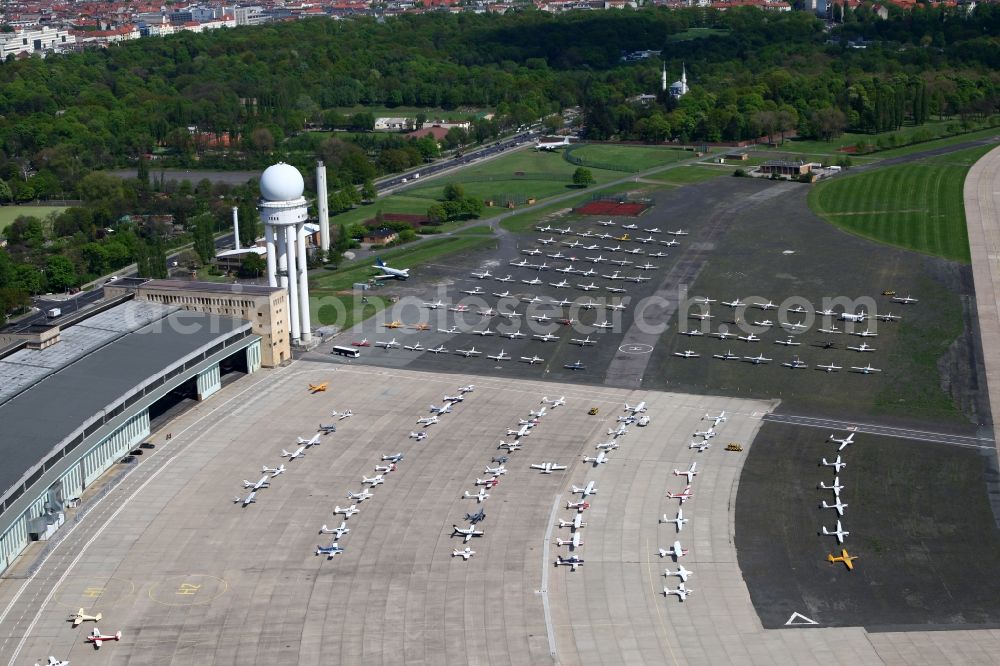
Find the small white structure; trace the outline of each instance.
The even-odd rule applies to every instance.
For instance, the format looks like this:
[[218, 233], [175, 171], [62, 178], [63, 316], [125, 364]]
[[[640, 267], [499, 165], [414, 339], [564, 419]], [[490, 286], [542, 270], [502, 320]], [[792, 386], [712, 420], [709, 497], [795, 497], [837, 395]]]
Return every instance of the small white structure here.
[[[682, 76], [680, 80], [674, 82], [669, 88], [669, 93], [672, 98], [678, 99], [684, 95], [689, 91], [686, 75], [686, 65], [682, 65]], [[666, 81], [666, 72], [664, 67], [662, 78], [664, 86]]]
[[281, 286], [288, 291], [290, 332], [292, 344], [304, 344], [311, 341], [310, 315], [306, 255], [306, 231], [304, 227], [308, 215], [302, 175], [295, 167], [284, 163], [278, 163], [267, 168], [262, 174], [260, 180], [261, 199], [258, 206], [265, 231], [268, 282], [271, 287]]

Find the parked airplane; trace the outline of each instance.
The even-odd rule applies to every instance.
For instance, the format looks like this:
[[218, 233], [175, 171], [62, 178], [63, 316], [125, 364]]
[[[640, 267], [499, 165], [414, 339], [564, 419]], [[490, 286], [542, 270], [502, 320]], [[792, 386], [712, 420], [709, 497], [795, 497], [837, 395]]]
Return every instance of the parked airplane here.
[[725, 301], [721, 301], [721, 304], [734, 308], [742, 307], [748, 305], [744, 302], [739, 300], [741, 299], [737, 298], [729, 302]]
[[604, 450], [600, 450], [596, 457], [584, 456], [583, 458], [583, 462], [588, 463], [593, 463], [593, 466], [596, 467], [601, 464], [607, 463], [609, 459], [608, 458]]
[[665, 569], [664, 574], [662, 574], [666, 577], [675, 576], [679, 577], [682, 583], [686, 583], [688, 578], [693, 575], [693, 572], [688, 570], [682, 565], [678, 565], [678, 570], [674, 572], [670, 571], [669, 569]]
[[870, 363], [863, 367], [858, 367], [852, 366], [850, 370], [863, 374], [869, 374], [883, 371], [881, 369], [872, 367]]
[[892, 297], [890, 301], [903, 304], [910, 304], [917, 303], [919, 299], [913, 298], [909, 296], [904, 297], [900, 297], [896, 296]]
[[868, 316], [863, 308], [860, 312], [854, 313], [850, 313], [844, 312], [839, 315], [839, 320], [843, 321], [856, 322], [863, 322]]
[[233, 503], [238, 504], [242, 503], [242, 507], [245, 508], [252, 503], [256, 503], [256, 491], [252, 491], [244, 498], [237, 496], [233, 498]]
[[595, 449], [607, 451], [617, 449], [620, 447], [619, 443], [615, 440], [609, 440], [609, 441], [595, 445]]
[[532, 423], [526, 423], [528, 424], [521, 425], [518, 430], [508, 429], [506, 434], [509, 436], [513, 436], [517, 439], [531, 435], [530, 431], [534, 424]]
[[536, 363], [540, 363], [544, 362], [544, 359], [537, 356], [527, 357], [523, 356], [519, 358], [522, 361], [532, 365]]
[[[533, 285], [538, 285], [542, 284], [542, 280], [537, 277], [527, 280], [521, 280], [522, 284]], [[539, 301], [540, 303], [540, 298]]]
[[817, 329], [819, 333], [830, 334], [839, 334], [843, 332], [835, 327], [832, 326], [828, 328], [821, 328]]
[[612, 329], [614, 326], [610, 321], [606, 320], [604, 322], [598, 323], [594, 323], [593, 326], [594, 328], [603, 329]]
[[592, 344], [596, 344], [597, 340], [591, 340], [588, 336], [583, 339], [570, 339], [570, 343], [579, 345], [584, 346]]
[[821, 466], [831, 466], [835, 468], [835, 472], [839, 474], [842, 468], [846, 467], [846, 462], [843, 462], [840, 455], [838, 455], [834, 462], [828, 462], [824, 456], [821, 462]]
[[668, 499], [679, 499], [681, 504], [685, 503], [689, 499], [693, 499], [693, 493], [691, 489], [691, 485], [687, 485], [681, 492], [676, 493], [669, 491], [665, 492]]
[[363, 338], [362, 340], [358, 341], [352, 341], [350, 345], [357, 347], [369, 347], [370, 344], [367, 338]]
[[357, 509], [356, 505], [353, 504], [348, 507], [342, 508], [338, 506], [340, 505], [335, 506], [334, 515], [343, 514], [345, 517], [345, 519], [349, 519], [353, 515], [359, 513], [359, 509]]
[[685, 236], [689, 235], [689, 232], [680, 229], [676, 231], [669, 231], [665, 232], [667, 233], [674, 236]]
[[485, 493], [485, 489], [480, 489], [478, 493], [474, 495], [469, 493], [468, 490], [464, 492], [463, 498], [468, 499], [476, 499], [478, 504], [488, 498], [489, 498], [489, 494]]
[[819, 489], [824, 489], [833, 490], [835, 497], [839, 499], [841, 490], [845, 487], [839, 484], [839, 475], [835, 477], [833, 484], [827, 486], [824, 482], [820, 482], [817, 487]]
[[714, 318], [714, 316], [709, 313], [690, 313], [688, 318], [696, 319], [700, 321], [704, 321], [708, 319]]
[[688, 595], [690, 595], [694, 590], [685, 587], [685, 583], [681, 582], [676, 589], [670, 589], [664, 586], [663, 591], [664, 595], [667, 596], [673, 594], [678, 596], [681, 602], [685, 601]]
[[696, 329], [692, 329], [688, 330], [678, 330], [679, 334], [685, 335], [693, 337], [698, 336], [704, 336], [704, 332], [700, 330]]
[[674, 476], [685, 476], [687, 479], [687, 483], [690, 485], [693, 479], [698, 473], [696, 467], [698, 462], [692, 462], [688, 470], [684, 471], [677, 470], [676, 467], [673, 471]]
[[451, 413], [453, 404], [449, 402], [445, 402], [439, 407], [432, 404], [428, 406], [430, 411], [435, 414], [439, 415], [447, 413]]
[[712, 445], [708, 440], [705, 440], [701, 442], [689, 442], [689, 449], [696, 449], [700, 452], [703, 452]]
[[535, 144], [535, 151], [554, 151], [565, 146], [570, 145], [570, 137], [566, 136], [560, 140], [544, 141], [542, 139], [538, 139]]
[[842, 529], [841, 521], [838, 518], [836, 530], [828, 531], [825, 525], [821, 527], [820, 535], [833, 535], [837, 537], [838, 543], [843, 544], [844, 542], [844, 538], [851, 533]]
[[584, 527], [588, 524], [582, 521], [582, 513], [578, 512], [574, 517], [574, 519], [570, 521], [559, 519], [559, 528], [569, 527], [572, 531], [576, 531]]
[[752, 321], [751, 324], [755, 326], [762, 327], [772, 327], [775, 323], [768, 319], [758, 321]]
[[577, 567], [583, 565], [585, 561], [581, 558], [575, 555], [571, 555], [567, 557], [559, 556], [556, 561], [556, 565], [566, 565], [570, 566], [572, 571], [576, 571]]
[[539, 334], [534, 334], [532, 337], [541, 341], [547, 342], [558, 339], [558, 336], [554, 335], [550, 333], [543, 334], [545, 335]]
[[875, 318], [879, 320], [889, 322], [894, 321], [901, 320], [901, 316], [891, 314], [891, 313], [876, 315]]
[[718, 359], [725, 360], [738, 360], [742, 358], [741, 356], [732, 353], [730, 349], [726, 353], [722, 354], [714, 354], [713, 357]]
[[749, 356], [745, 356], [744, 359], [753, 364], [758, 365], [762, 363], [770, 362], [772, 359], [764, 357], [763, 354], [759, 354], [759, 355], [755, 357]]
[[675, 562], [681, 557], [688, 555], [688, 550], [682, 548], [678, 539], [667, 549], [659, 549], [658, 552], [661, 558], [669, 556], [673, 558]]
[[589, 508], [590, 506], [589, 502], [582, 500], [578, 502], [567, 502], [566, 509], [576, 509], [580, 513]]
[[262, 466], [262, 471], [271, 474], [272, 478], [286, 471], [283, 464], [276, 468], [270, 468], [266, 466]]
[[828, 555], [828, 561], [832, 564], [838, 562], [843, 562], [849, 571], [854, 569], [853, 560], [858, 559], [858, 557], [849, 555], [848, 551], [844, 548], [841, 555], [835, 557], [832, 553]]
[[468, 350], [456, 349], [455, 353], [463, 356], [467, 358], [474, 356], [482, 355], [482, 352], [475, 349], [474, 345], [473, 347]]
[[384, 478], [383, 474], [377, 474], [376, 476], [369, 478], [363, 475], [362, 480], [362, 484], [370, 484], [370, 487], [373, 488], [384, 483]]
[[422, 344], [418, 342], [411, 345], [403, 345], [403, 349], [411, 351], [424, 351], [425, 349]]
[[426, 426], [436, 424], [440, 421], [437, 415], [418, 419], [416, 422], [419, 424]]
[[100, 648], [104, 641], [108, 641], [112, 640], [117, 641], [121, 641], [122, 632], [118, 630], [115, 634], [107, 635], [102, 634], [96, 626], [87, 637], [85, 640], [94, 644], [95, 649]]
[[848, 507], [848, 504], [840, 502], [840, 498], [838, 496], [834, 504], [828, 504], [824, 499], [821, 504], [819, 508], [828, 509], [836, 509], [839, 516], [844, 516], [844, 509]]
[[587, 291], [595, 290], [599, 288], [595, 283], [591, 282], [590, 284], [586, 285], [581, 284], [577, 284], [577, 287], [582, 290]]
[[803, 369], [808, 367], [808, 364], [802, 361], [798, 356], [794, 356], [790, 362], [784, 362], [780, 365], [794, 369]]
[[333, 559], [335, 555], [344, 553], [344, 548], [339, 546], [336, 541], [328, 546], [323, 546], [317, 545], [316, 552], [316, 556], [323, 554], [327, 555], [328, 560]]
[[828, 373], [836, 371], [842, 369], [842, 366], [838, 366], [831, 363], [826, 365], [822, 364], [817, 364], [816, 368], [819, 370], [822, 370]]
[[[356, 493], [349, 491], [347, 494], [347, 499], [355, 500], [360, 503], [374, 496], [368, 489], [363, 489], [360, 493]], [[373, 486], [377, 484], [372, 484]]]
[[581, 493], [581, 497], [585, 498], [598, 492], [595, 486], [595, 481], [589, 481], [585, 487], [579, 487], [575, 485], [571, 485], [571, 493]]
[[83, 622], [87, 621], [100, 622], [104, 616], [99, 612], [95, 615], [89, 615], [84, 612], [84, 608], [81, 607], [76, 613], [71, 613], [70, 616], [74, 627], [78, 626]]
[[482, 507], [480, 510], [474, 513], [470, 513], [466, 514], [465, 519], [474, 525], [484, 520], [486, 516], [485, 511]]
[[481, 272], [471, 272], [472, 277], [479, 279], [483, 279], [488, 278], [492, 276], [488, 269]]
[[683, 530], [683, 526], [689, 519], [683, 517], [682, 508], [679, 508], [675, 518], [668, 518], [666, 513], [663, 515], [659, 522], [662, 523], [675, 523], [677, 533]]
[[796, 341], [790, 336], [785, 340], [776, 340], [775, 343], [787, 346], [799, 346], [802, 344]]
[[338, 541], [345, 534], [350, 532], [350, 528], [347, 527], [346, 521], [343, 521], [339, 527], [331, 529], [325, 524], [320, 528], [319, 533], [322, 534], [335, 534]]
[[376, 341], [375, 346], [385, 348], [387, 351], [391, 348], [396, 347], [396, 348], [400, 347], [400, 343], [395, 340], [397, 339], [393, 338], [389, 341]]
[[581, 359], [577, 361], [572, 363], [564, 364], [564, 369], [569, 369], [574, 371], [579, 370], [586, 370], [586, 366], [582, 363]]
[[582, 538], [582, 533], [578, 532], [574, 532], [570, 539], [565, 539], [557, 538], [555, 542], [557, 546], [569, 546], [571, 550], [577, 549], [583, 545]]
[[466, 561], [475, 554], [475, 551], [468, 547], [467, 547], [462, 550], [457, 549], [453, 550], [452, 557], [460, 556]]
[[244, 479], [243, 482], [243, 488], [251, 488], [255, 492], [261, 489], [269, 487], [269, 483], [268, 479], [273, 478], [268, 475], [264, 474], [257, 482], [252, 482], [248, 480]]
[[503, 475], [507, 473], [507, 469], [501, 464], [496, 467], [490, 468], [492, 467], [487, 466], [484, 473], [490, 474], [497, 476]]
[[288, 457], [290, 461], [305, 455], [306, 446], [301, 446], [293, 452], [289, 452], [282, 448], [281, 457]]
[[874, 348], [863, 342], [860, 346], [847, 346], [847, 349], [859, 352], [872, 352], [877, 351], [877, 348]]
[[[60, 660], [53, 656], [49, 656], [47, 660], [46, 666], [69, 666], [70, 662], [67, 660]], [[39, 666], [36, 661], [35, 666]]]
[[843, 438], [836, 438], [832, 433], [827, 440], [840, 444], [838, 451], [842, 451], [849, 445], [853, 444], [855, 433], [851, 432], [847, 437]]
[[324, 382], [319, 384], [308, 384], [308, 390], [314, 394], [320, 392], [325, 392], [328, 386], [328, 382]]
[[681, 244], [675, 239], [671, 239], [668, 241], [659, 241], [659, 243], [666, 246], [671, 247], [679, 246]]

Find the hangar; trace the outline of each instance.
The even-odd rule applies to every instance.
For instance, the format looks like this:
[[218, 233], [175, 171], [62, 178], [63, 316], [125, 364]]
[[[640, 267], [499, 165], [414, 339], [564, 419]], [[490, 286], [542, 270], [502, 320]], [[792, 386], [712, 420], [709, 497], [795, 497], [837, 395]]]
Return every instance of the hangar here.
[[176, 305], [130, 300], [74, 317], [67, 325], [51, 327], [44, 336], [45, 344], [21, 343], [0, 349], [0, 492], [0, 573], [4, 572], [31, 541], [49, 539], [64, 521], [64, 509], [76, 502], [82, 493], [150, 433], [150, 417], [187, 397], [204, 400], [220, 389], [226, 377], [252, 373], [261, 367], [261, 336], [253, 332], [253, 323], [237, 318], [186, 310]]

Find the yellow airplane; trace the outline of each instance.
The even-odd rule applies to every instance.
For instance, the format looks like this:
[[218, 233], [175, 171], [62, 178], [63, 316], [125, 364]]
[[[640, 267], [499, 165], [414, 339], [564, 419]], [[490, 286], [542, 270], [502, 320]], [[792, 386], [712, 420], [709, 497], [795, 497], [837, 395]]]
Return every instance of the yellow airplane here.
[[626, 241], [630, 240], [629, 233], [625, 233], [620, 237], [615, 240], [622, 241]]
[[430, 329], [430, 328], [429, 324], [425, 323], [420, 323], [413, 325], [410, 327], [416, 330], [425, 331]]
[[320, 392], [324, 392], [327, 390], [328, 382], [324, 382], [320, 384], [309, 384], [309, 391], [314, 394]]
[[394, 329], [403, 327], [403, 323], [399, 320], [395, 320], [391, 322], [383, 325], [387, 328]]
[[846, 549], [842, 549], [842, 555], [835, 557], [832, 553], [828, 555], [828, 560], [830, 563], [843, 562], [849, 571], [854, 569], [853, 560], [858, 559], [858, 556], [851, 556]]
[[101, 622], [102, 618], [102, 613], [99, 612], [95, 615], [89, 615], [85, 613], [83, 608], [80, 608], [78, 612], [70, 614], [70, 619], [72, 619], [74, 628], [85, 621]]

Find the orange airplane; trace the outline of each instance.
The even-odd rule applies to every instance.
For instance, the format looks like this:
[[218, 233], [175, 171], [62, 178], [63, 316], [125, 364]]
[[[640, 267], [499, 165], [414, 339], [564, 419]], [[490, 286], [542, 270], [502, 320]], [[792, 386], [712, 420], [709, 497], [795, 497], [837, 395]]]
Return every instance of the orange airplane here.
[[413, 325], [410, 327], [416, 330], [425, 331], [430, 329], [430, 328], [429, 324], [425, 323], [420, 323]]
[[399, 320], [395, 320], [388, 323], [383, 324], [385, 328], [394, 329], [403, 327], [403, 323]]
[[846, 549], [842, 549], [842, 555], [835, 557], [832, 553], [828, 555], [828, 560], [831, 564], [839, 562], [843, 562], [849, 571], [854, 569], [853, 560], [858, 559], [858, 556], [851, 556]]
[[324, 392], [327, 390], [328, 382], [322, 382], [324, 383], [313, 385], [315, 384], [309, 384], [309, 391], [314, 394], [320, 392]]

